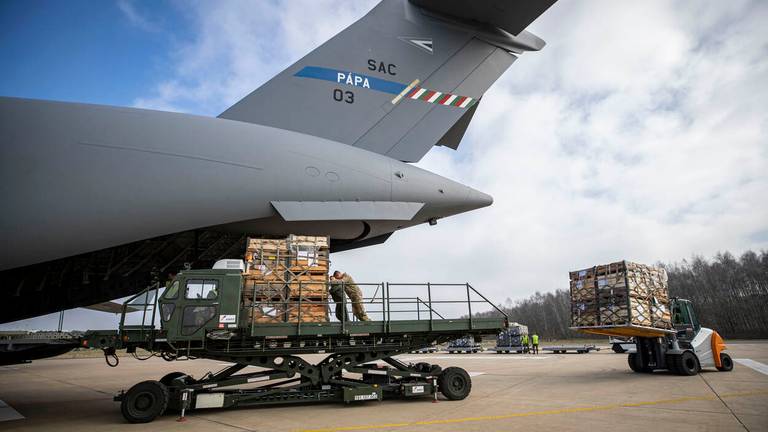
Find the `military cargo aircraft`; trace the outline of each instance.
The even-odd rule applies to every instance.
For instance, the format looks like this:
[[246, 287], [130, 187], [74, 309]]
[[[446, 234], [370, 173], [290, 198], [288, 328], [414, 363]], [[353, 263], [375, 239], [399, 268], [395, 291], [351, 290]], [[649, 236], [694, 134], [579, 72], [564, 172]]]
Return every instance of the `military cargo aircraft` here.
[[5, 243], [0, 252], [0, 322], [8, 322], [130, 295], [186, 266], [206, 266], [221, 258], [237, 256], [247, 236], [283, 236], [290, 233], [330, 235], [334, 252], [382, 243], [397, 230], [491, 205], [491, 196], [409, 164], [418, 161], [435, 145], [457, 148], [486, 91], [523, 52], [540, 50], [545, 42], [524, 29], [556, 1], [384, 0], [359, 20], [292, 65], [215, 118], [150, 110], [0, 97], [0, 229]]

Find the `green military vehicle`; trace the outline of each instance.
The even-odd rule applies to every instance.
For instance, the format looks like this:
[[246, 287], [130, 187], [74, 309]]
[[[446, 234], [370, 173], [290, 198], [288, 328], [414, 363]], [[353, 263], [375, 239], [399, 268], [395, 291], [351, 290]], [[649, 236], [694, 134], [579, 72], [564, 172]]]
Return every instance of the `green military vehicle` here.
[[[508, 317], [469, 284], [404, 284], [378, 283], [372, 298], [365, 299], [372, 321], [348, 321], [302, 322], [299, 297], [299, 316], [288, 322], [260, 323], [250, 319], [249, 309], [256, 306], [244, 300], [245, 279], [242, 268], [230, 269], [189, 270], [179, 273], [163, 292], [158, 284], [129, 299], [124, 307], [143, 307], [142, 325], [128, 325], [125, 312], [118, 330], [87, 332], [83, 340], [83, 346], [103, 349], [109, 365], [117, 365], [116, 349], [124, 349], [136, 356], [139, 348], [168, 360], [205, 358], [234, 364], [220, 371], [196, 379], [182, 372], [171, 373], [155, 381], [144, 381], [117, 395], [123, 416], [132, 423], [149, 422], [169, 409], [184, 412], [191, 409], [331, 401], [351, 402], [381, 400], [386, 397], [437, 397], [438, 392], [451, 401], [464, 399], [471, 391], [471, 379], [464, 369], [423, 363], [409, 364], [396, 359], [396, 355], [470, 335], [479, 340], [485, 334], [496, 334], [508, 326]], [[474, 318], [472, 311], [479, 303], [498, 311], [495, 318]], [[462, 318], [446, 319], [434, 309], [442, 306], [458, 311], [458, 304], [465, 312]], [[415, 288], [423, 289], [427, 298], [390, 295], [392, 291], [413, 293]], [[320, 362], [312, 363], [300, 355], [327, 354]], [[459, 300], [445, 300], [448, 291], [458, 293]], [[259, 371], [240, 372], [248, 366], [258, 366]], [[160, 328], [155, 328], [155, 311], [159, 311]], [[433, 294], [439, 294], [440, 300], [433, 300]], [[398, 315], [416, 319], [397, 319]]]

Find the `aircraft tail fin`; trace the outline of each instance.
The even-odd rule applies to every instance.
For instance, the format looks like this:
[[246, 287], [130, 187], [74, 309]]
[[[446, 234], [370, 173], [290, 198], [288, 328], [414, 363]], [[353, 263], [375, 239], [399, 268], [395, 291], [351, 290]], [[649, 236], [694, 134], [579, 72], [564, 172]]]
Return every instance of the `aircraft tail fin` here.
[[218, 117], [293, 130], [341, 142], [409, 162], [419, 161], [435, 144], [457, 148], [484, 93], [523, 52], [542, 49], [544, 41], [523, 29], [557, 0], [510, 2], [495, 0], [470, 2], [455, 0], [384, 0], [362, 18], [292, 65], [224, 112]]

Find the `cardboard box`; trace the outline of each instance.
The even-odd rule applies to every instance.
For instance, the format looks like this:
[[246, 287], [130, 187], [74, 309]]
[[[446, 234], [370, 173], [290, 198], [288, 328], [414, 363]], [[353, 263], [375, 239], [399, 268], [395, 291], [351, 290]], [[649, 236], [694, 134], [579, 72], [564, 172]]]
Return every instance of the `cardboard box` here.
[[570, 272], [571, 314], [571, 323], [573, 327], [630, 326], [640, 326], [667, 329], [672, 328], [669, 306], [667, 275], [664, 268], [634, 263], [626, 261], [621, 261], [577, 271]]

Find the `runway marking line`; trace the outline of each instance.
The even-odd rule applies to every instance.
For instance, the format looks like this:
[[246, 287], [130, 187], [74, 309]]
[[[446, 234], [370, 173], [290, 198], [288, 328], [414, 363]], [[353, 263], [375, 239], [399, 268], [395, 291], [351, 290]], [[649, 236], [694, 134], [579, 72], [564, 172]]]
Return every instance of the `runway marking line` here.
[[[587, 407], [565, 408], [549, 410], [535, 411], [488, 416], [484, 416], [434, 420], [384, 424], [364, 425], [315, 429], [301, 429], [300, 432], [332, 432], [355, 431], [417, 426], [461, 423], [494, 420], [501, 420], [514, 418], [576, 413], [609, 410], [621, 408], [643, 407], [656, 405], [671, 404], [693, 401], [718, 400], [718, 396], [712, 395], [705, 396], [695, 396], [629, 403], [602, 405]], [[731, 393], [719, 395], [722, 398], [733, 398], [768, 395], [768, 390], [760, 391]]]
[[740, 364], [748, 367], [754, 370], [763, 374], [768, 375], [768, 365], [746, 358], [736, 358], [738, 359], [733, 359], [733, 361]]

